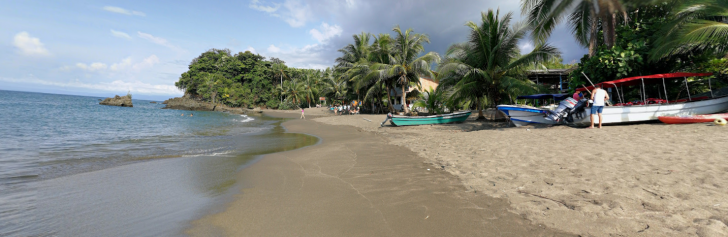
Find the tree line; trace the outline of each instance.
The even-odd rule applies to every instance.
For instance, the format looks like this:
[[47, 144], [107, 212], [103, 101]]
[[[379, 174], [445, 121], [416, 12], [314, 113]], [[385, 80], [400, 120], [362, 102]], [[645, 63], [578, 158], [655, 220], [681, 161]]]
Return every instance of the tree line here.
[[[711, 71], [724, 73], [728, 67], [726, 44], [728, 40], [728, 1], [711, 0], [521, 0], [524, 22], [513, 22], [513, 12], [502, 13], [497, 10], [482, 12], [480, 20], [464, 23], [469, 30], [467, 41], [450, 45], [444, 56], [434, 52], [425, 52], [425, 45], [429, 43], [429, 36], [395, 26], [390, 34], [373, 34], [364, 32], [354, 35], [352, 43], [339, 50], [341, 55], [333, 66], [324, 70], [288, 68], [283, 61], [273, 58], [267, 60], [262, 56], [248, 52], [231, 55], [229, 50], [212, 49], [194, 59], [175, 85], [190, 96], [232, 106], [265, 106], [269, 108], [289, 109], [318, 103], [318, 97], [325, 97], [328, 104], [345, 103], [354, 100], [361, 101], [365, 109], [374, 112], [394, 112], [393, 104], [405, 104], [405, 99], [417, 99], [415, 106], [425, 107], [434, 112], [463, 109], [477, 109], [481, 119], [485, 108], [513, 102], [517, 95], [544, 92], [546, 89], [527, 80], [525, 71], [531, 69], [576, 67], [570, 75], [570, 87], [576, 88], [588, 82], [580, 76], [582, 72], [590, 76], [595, 83], [624, 77], [681, 71]], [[577, 41], [590, 50], [577, 65], [564, 65], [559, 50], [546, 41], [559, 23], [566, 23]], [[436, 89], [422, 88], [421, 78], [428, 78], [440, 83]], [[528, 52], [521, 52], [517, 44], [526, 40], [532, 41], [534, 48]], [[407, 87], [417, 87], [416, 93], [408, 94]], [[400, 101], [394, 101], [393, 94], [401, 95]]]

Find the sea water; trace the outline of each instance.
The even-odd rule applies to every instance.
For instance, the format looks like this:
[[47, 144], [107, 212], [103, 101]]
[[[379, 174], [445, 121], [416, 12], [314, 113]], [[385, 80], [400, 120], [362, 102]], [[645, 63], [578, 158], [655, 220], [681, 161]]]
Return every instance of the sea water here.
[[164, 105], [142, 100], [133, 100], [134, 108], [98, 105], [100, 98], [79, 96], [7, 91], [0, 90], [0, 236], [179, 236], [195, 217], [215, 211], [213, 207], [235, 191], [239, 184], [234, 174], [257, 159], [263, 154], [294, 149], [317, 142], [317, 138], [305, 135], [285, 133], [280, 124], [282, 120], [214, 112], [205, 112], [161, 109]]

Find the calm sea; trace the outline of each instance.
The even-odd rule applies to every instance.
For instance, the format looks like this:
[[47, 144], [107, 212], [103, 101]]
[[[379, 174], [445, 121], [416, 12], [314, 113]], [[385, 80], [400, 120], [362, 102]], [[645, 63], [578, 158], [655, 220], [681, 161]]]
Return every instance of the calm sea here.
[[316, 143], [318, 138], [305, 135], [287, 133], [279, 126], [282, 120], [214, 112], [204, 112], [160, 109], [165, 106], [135, 99], [133, 108], [98, 105], [101, 98], [78, 96], [6, 91], [0, 90], [0, 236], [181, 236], [185, 227], [195, 218], [215, 211], [215, 204], [227, 198], [240, 185], [233, 175], [263, 154], [293, 149]]

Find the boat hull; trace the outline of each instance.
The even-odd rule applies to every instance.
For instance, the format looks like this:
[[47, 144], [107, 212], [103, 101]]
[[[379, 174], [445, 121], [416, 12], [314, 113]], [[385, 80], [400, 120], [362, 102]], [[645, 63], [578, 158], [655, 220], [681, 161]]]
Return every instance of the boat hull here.
[[389, 118], [392, 125], [399, 126], [408, 126], [421, 125], [436, 124], [457, 123], [465, 121], [471, 114], [471, 111], [466, 111], [464, 112], [460, 112], [448, 114], [429, 116], [392, 116]]
[[[660, 116], [681, 116], [698, 115], [719, 113], [728, 110], [728, 97], [722, 97], [713, 99], [693, 102], [666, 104], [657, 104], [637, 106], [610, 106], [604, 107], [602, 115], [602, 124], [608, 124], [631, 123], [638, 122], [657, 121]], [[578, 120], [574, 121], [575, 125], [585, 126], [590, 124], [590, 108], [586, 108], [583, 118]]]
[[668, 124], [684, 124], [699, 123], [712, 122], [719, 118], [728, 119], [728, 112], [723, 114], [710, 114], [706, 115], [684, 116], [662, 116], [657, 118], [662, 122]]
[[536, 108], [528, 106], [510, 105], [500, 105], [496, 108], [501, 111], [507, 115], [509, 119], [514, 125], [518, 127], [530, 124], [556, 124], [556, 122], [551, 120], [547, 120], [545, 116], [549, 110]]

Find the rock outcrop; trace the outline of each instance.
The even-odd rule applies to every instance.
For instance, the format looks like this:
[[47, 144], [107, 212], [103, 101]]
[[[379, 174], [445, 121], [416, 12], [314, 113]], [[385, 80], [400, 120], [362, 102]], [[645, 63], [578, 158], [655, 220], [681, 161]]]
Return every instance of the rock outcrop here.
[[211, 111], [228, 112], [238, 114], [245, 114], [249, 111], [247, 109], [230, 107], [223, 105], [216, 105], [209, 102], [196, 100], [191, 98], [185, 97], [179, 97], [173, 98], [167, 100], [161, 103], [167, 105], [162, 109], [176, 109], [180, 110], [203, 111]]
[[130, 96], [119, 96], [117, 95], [114, 97], [107, 98], [100, 102], [99, 103], [99, 104], [104, 105], [114, 106], [129, 107], [133, 107], [133, 104]]

